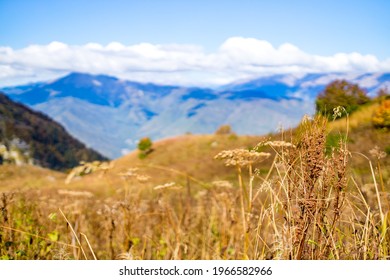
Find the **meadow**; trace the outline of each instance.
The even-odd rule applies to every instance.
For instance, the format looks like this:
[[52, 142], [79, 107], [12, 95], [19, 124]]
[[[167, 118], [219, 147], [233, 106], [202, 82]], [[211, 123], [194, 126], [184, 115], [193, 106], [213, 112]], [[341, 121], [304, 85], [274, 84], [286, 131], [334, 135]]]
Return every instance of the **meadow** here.
[[390, 259], [390, 239], [389, 219], [390, 161], [385, 151], [390, 145], [389, 130], [374, 130], [367, 118], [373, 107], [367, 106], [347, 118], [331, 121], [322, 117], [304, 118], [298, 128], [264, 136], [238, 136], [233, 133], [218, 135], [187, 135], [156, 142], [151, 153], [141, 160], [136, 151], [115, 161], [84, 163], [66, 174], [28, 165], [19, 167], [10, 165], [0, 166], [0, 259], [79, 259], [193, 260], [280, 259], [342, 259], [355, 260]]

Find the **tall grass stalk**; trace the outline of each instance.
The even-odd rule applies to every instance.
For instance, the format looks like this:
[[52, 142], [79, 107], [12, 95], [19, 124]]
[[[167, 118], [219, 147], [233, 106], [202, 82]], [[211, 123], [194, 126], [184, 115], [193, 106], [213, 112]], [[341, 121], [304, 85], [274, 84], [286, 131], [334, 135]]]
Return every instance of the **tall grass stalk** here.
[[61, 209], [58, 209], [61, 214], [67, 223], [67, 224], [70, 228], [73, 234], [73, 236], [76, 240], [79, 245], [79, 247], [81, 251], [82, 252], [84, 257], [87, 260], [88, 259], [83, 248], [81, 243], [73, 227], [69, 221], [66, 217], [64, 213], [63, 213]]

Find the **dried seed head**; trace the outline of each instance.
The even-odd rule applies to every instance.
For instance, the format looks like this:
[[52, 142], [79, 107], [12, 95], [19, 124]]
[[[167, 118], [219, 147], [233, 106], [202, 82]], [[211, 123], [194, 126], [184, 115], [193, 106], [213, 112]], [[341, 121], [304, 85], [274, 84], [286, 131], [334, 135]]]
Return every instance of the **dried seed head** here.
[[340, 118], [342, 115], [343, 108], [345, 110], [342, 106], [338, 106], [338, 107], [333, 108], [333, 119]]
[[380, 150], [378, 146], [375, 146], [374, 148], [369, 151], [370, 155], [375, 158], [379, 160], [380, 159], [385, 158], [387, 156], [385, 152], [381, 150]]
[[308, 115], [305, 114], [302, 119], [301, 123], [304, 124], [308, 123], [314, 119], [312, 118]]
[[282, 141], [267, 141], [265, 142], [261, 142], [255, 146], [258, 148], [262, 146], [270, 146], [274, 148], [276, 147], [278, 148], [282, 147], [283, 148], [296, 148], [296, 146], [290, 142]]
[[130, 168], [123, 172], [118, 173], [118, 175], [126, 179], [128, 179], [135, 178], [138, 182], [143, 183], [147, 182], [150, 178], [150, 176], [143, 174], [141, 174], [137, 171], [139, 171], [139, 168]]
[[213, 181], [212, 184], [214, 187], [227, 188], [232, 188], [233, 186], [231, 182], [223, 180], [219, 180], [221, 181]]
[[121, 172], [117, 174], [125, 178], [129, 178], [136, 177], [138, 174], [138, 170], [140, 169], [136, 168], [128, 168], [125, 172]]
[[225, 150], [217, 154], [214, 158], [217, 159], [225, 160], [225, 165], [228, 166], [239, 166], [241, 167], [248, 166], [254, 163], [263, 161], [263, 160], [267, 159], [270, 155], [269, 153], [259, 152], [246, 150], [244, 149], [236, 149], [232, 150]]
[[143, 183], [147, 182], [150, 178], [150, 176], [146, 175], [145, 175], [139, 174], [141, 175], [137, 175], [136, 178], [138, 182]]
[[101, 169], [104, 173], [105, 172], [113, 167], [113, 163], [111, 162], [103, 162], [97, 161], [89, 162], [81, 161], [79, 166], [73, 168], [66, 178], [65, 183], [68, 184], [72, 181], [73, 178], [82, 176], [93, 173]]
[[176, 184], [176, 182], [171, 182], [161, 185], [155, 186], [154, 189], [155, 190], [172, 189], [180, 189], [181, 187], [181, 186]]
[[66, 195], [75, 197], [79, 197], [92, 198], [94, 196], [91, 192], [85, 191], [76, 191], [61, 189], [59, 189], [58, 192], [58, 194], [62, 195]]

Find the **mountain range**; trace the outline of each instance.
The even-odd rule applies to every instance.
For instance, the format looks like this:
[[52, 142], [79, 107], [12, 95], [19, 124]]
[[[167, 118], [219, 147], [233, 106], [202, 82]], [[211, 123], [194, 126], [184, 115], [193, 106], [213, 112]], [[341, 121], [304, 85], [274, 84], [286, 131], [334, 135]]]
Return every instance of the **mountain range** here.
[[187, 133], [202, 134], [214, 132], [220, 125], [229, 124], [237, 134], [263, 134], [275, 131], [281, 127], [287, 128], [296, 125], [305, 114], [313, 114], [315, 109], [314, 100], [327, 84], [336, 79], [344, 79], [356, 83], [365, 88], [369, 95], [375, 95], [379, 88], [390, 86], [390, 73], [341, 74], [337, 73], [294, 75], [277, 75], [246, 81], [241, 81], [216, 88], [208, 88], [159, 85], [151, 83], [140, 83], [103, 75], [94, 75], [83, 73], [71, 73], [66, 76], [53, 81], [3, 88], [2, 90], [12, 99], [44, 113], [63, 125], [72, 135], [109, 158], [117, 158], [135, 148], [138, 140], [143, 137], [150, 137], [155, 140]]

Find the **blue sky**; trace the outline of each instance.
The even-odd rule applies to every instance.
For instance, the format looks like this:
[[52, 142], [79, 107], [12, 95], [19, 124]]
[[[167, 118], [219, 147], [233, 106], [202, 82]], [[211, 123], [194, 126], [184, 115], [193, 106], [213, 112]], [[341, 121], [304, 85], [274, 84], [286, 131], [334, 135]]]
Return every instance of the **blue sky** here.
[[[129, 60], [121, 71], [113, 71], [106, 66], [116, 64], [111, 56], [97, 66], [98, 71], [110, 74], [126, 77], [131, 76], [139, 80], [153, 80], [152, 72], [164, 72], [166, 82], [175, 82], [174, 78], [165, 74], [176, 70], [176, 76], [185, 71], [188, 78], [178, 78], [177, 83], [186, 83], [186, 80], [194, 79], [202, 83], [223, 83], [234, 78], [234, 73], [227, 73], [212, 80], [204, 78], [211, 72], [221, 71], [205, 67], [216, 62], [221, 62], [221, 58], [212, 60], [208, 55], [221, 57], [221, 50], [229, 38], [237, 38], [228, 44], [229, 56], [239, 65], [247, 64], [246, 70], [238, 73], [237, 77], [243, 78], [268, 72], [248, 69], [250, 65], [268, 64], [263, 58], [253, 61], [239, 61], [236, 56], [244, 56], [248, 53], [256, 55], [253, 49], [264, 51], [261, 46], [270, 49], [263, 42], [269, 43], [275, 50], [275, 60], [284, 60], [287, 54], [279, 50], [280, 46], [287, 43], [307, 55], [305, 68], [299, 67], [298, 59], [286, 62], [281, 72], [318, 71], [356, 71], [380, 71], [390, 69], [390, 19], [388, 15], [390, 11], [390, 1], [383, 0], [339, 1], [278, 0], [198, 1], [151, 0], [147, 1], [101, 0], [90, 1], [86, 0], [29, 0], [0, 0], [0, 46], [4, 50], [0, 54], [0, 85], [29, 79], [33, 80], [73, 70], [88, 71], [94, 67], [85, 65], [85, 61], [91, 52], [89, 47], [87, 56], [80, 49], [91, 43], [96, 43], [105, 48], [115, 41], [123, 47], [140, 46], [143, 59], [132, 65]], [[173, 45], [178, 45], [181, 49], [191, 46], [185, 50], [187, 57], [193, 55], [192, 61], [184, 61], [185, 67], [175, 60], [170, 64], [177, 65], [171, 68], [151, 62], [145, 50], [153, 47], [169, 49], [170, 58], [181, 56], [173, 52]], [[77, 55], [83, 62], [76, 65], [58, 59], [55, 63], [64, 65], [53, 70], [54, 61], [45, 61], [46, 54], [54, 50], [61, 51], [57, 57], [76, 59]], [[106, 57], [116, 51], [115, 56], [130, 56], [129, 51], [115, 45], [104, 49]], [[339, 53], [348, 54], [355, 54], [355, 56], [338, 57], [337, 62], [348, 60], [348, 64], [335, 67], [328, 66], [335, 62], [328, 60]], [[39, 57], [44, 63], [32, 62], [31, 56]], [[231, 61], [225, 65], [225, 72], [234, 66]], [[53, 41], [64, 45], [47, 48]], [[154, 64], [146, 69], [133, 66]], [[42, 48], [31, 49], [31, 45], [38, 45]], [[202, 60], [202, 66], [192, 62]], [[292, 63], [298, 67], [286, 69]], [[245, 39], [257, 39], [260, 45], [253, 41]], [[311, 62], [316, 67], [307, 67]], [[223, 61], [227, 60], [225, 51]]]

